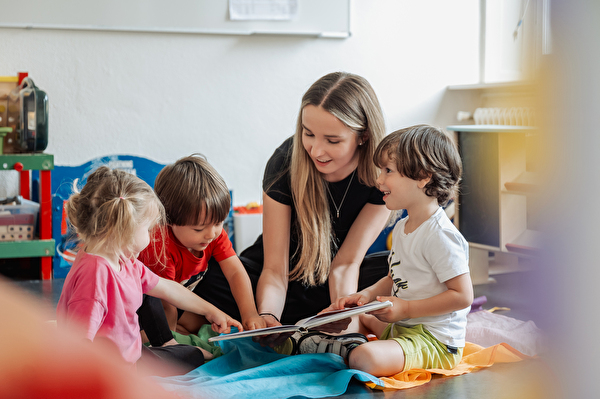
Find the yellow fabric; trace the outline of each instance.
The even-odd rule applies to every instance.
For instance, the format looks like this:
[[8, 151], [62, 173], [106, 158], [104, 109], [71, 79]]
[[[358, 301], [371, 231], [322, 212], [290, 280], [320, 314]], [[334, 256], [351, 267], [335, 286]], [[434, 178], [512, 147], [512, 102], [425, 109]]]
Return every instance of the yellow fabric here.
[[370, 382], [366, 383], [370, 388], [383, 390], [402, 389], [410, 388], [428, 383], [431, 379], [433, 374], [437, 374], [445, 376], [456, 376], [472, 372], [482, 368], [489, 367], [495, 363], [504, 363], [517, 362], [531, 357], [523, 354], [505, 343], [498, 344], [487, 348], [471, 343], [467, 342], [463, 352], [463, 357], [461, 361], [455, 368], [450, 370], [440, 369], [415, 369], [404, 371], [393, 376], [379, 378], [385, 384], [381, 386]]

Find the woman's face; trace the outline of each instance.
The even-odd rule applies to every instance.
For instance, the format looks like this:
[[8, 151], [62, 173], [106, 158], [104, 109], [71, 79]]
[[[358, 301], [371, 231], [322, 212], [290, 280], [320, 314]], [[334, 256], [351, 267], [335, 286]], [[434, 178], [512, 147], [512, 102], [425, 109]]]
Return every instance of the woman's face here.
[[342, 180], [350, 174], [357, 167], [359, 157], [358, 150], [358, 136], [337, 118], [322, 108], [308, 104], [302, 111], [302, 144], [315, 165], [326, 181], [334, 182]]

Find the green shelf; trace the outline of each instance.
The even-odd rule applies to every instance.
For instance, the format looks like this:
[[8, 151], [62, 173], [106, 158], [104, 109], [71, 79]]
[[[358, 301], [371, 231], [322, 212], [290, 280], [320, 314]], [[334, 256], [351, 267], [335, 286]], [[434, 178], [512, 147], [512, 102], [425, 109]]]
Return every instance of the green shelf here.
[[44, 240], [18, 241], [12, 241], [0, 242], [0, 258], [13, 258], [36, 257], [54, 256], [55, 252], [55, 243], [54, 239], [48, 239]]
[[51, 154], [37, 153], [35, 154], [6, 154], [0, 155], [0, 170], [15, 170], [14, 165], [19, 161], [23, 166], [23, 170], [52, 170], [54, 167], [54, 156]]

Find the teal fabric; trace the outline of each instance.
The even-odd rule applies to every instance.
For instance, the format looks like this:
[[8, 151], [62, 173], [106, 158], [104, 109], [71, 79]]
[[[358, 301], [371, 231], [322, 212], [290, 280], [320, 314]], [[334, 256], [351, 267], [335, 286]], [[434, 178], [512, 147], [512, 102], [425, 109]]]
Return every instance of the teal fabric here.
[[250, 338], [220, 342], [224, 354], [185, 375], [165, 378], [155, 377], [159, 384], [165, 389], [184, 397], [195, 398], [256, 398], [267, 399], [299, 397], [313, 398], [335, 396], [350, 392], [349, 385], [353, 378], [362, 382], [369, 381], [383, 387], [383, 382], [370, 374], [355, 370], [348, 369], [340, 356], [329, 354], [306, 354], [293, 356], [278, 354], [270, 348], [261, 346]]

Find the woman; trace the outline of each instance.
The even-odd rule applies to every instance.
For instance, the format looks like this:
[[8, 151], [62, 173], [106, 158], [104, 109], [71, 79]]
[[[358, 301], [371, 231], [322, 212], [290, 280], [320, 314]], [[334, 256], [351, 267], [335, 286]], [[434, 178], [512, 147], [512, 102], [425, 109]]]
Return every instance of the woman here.
[[[377, 170], [371, 159], [375, 150], [385, 133], [384, 120], [378, 100], [369, 83], [363, 77], [338, 71], [322, 77], [310, 87], [303, 97], [295, 134], [277, 148], [267, 164], [263, 181], [263, 232], [254, 245], [245, 250], [240, 257], [256, 287], [256, 299], [259, 312], [269, 326], [294, 323], [300, 319], [316, 314], [338, 298], [352, 293], [375, 282], [388, 273], [387, 252], [365, 257], [366, 252], [384, 226], [389, 214], [382, 199], [383, 195], [376, 187]], [[202, 296], [235, 317], [235, 304], [223, 290], [224, 284], [221, 276], [205, 276], [201, 290]]]

